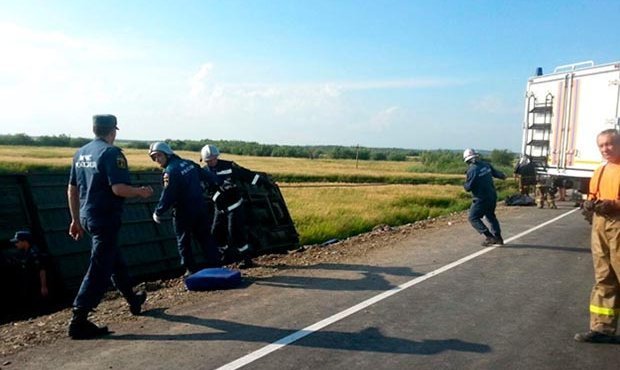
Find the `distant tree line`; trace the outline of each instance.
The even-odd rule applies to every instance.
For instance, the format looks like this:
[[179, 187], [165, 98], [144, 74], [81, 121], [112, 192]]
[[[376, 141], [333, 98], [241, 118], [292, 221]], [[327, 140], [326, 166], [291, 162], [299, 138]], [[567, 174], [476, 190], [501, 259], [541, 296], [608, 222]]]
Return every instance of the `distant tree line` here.
[[12, 134], [7, 135], [0, 135], [0, 145], [12, 145], [35, 146], [69, 147], [80, 147], [92, 140], [93, 139], [79, 138], [75, 138], [65, 135], [31, 137], [25, 134]]
[[[221, 152], [239, 155], [243, 155], [263, 157], [279, 157], [308, 158], [312, 159], [319, 158], [373, 160], [405, 161], [408, 156], [415, 156], [419, 155], [419, 151], [395, 148], [374, 148], [335, 146], [300, 146], [265, 144], [261, 144], [254, 142], [202, 139], [204, 140], [180, 140], [166, 139], [165, 141], [170, 145], [173, 150], [182, 150], [198, 152], [204, 145], [208, 144], [215, 145]], [[122, 147], [141, 149], [148, 149], [150, 143], [143, 141], [124, 141], [119, 143]]]
[[[331, 146], [301, 146], [262, 144], [254, 142], [219, 140], [179, 140], [165, 139], [174, 150], [199, 151], [205, 144], [211, 144], [217, 146], [220, 152], [241, 155], [268, 157], [316, 158], [325, 157], [339, 159], [380, 160], [403, 161], [409, 156], [414, 156], [419, 153], [415, 151], [395, 148], [384, 149], [357, 147]], [[0, 145], [48, 146], [59, 147], [80, 147], [93, 139], [70, 137], [66, 135], [32, 137], [25, 134], [10, 134], [8, 135], [0, 135]], [[118, 145], [125, 148], [148, 149], [151, 142], [143, 141], [116, 140]]]
[[[448, 173], [462, 173], [466, 171], [467, 167], [463, 164], [462, 151], [438, 150], [420, 152], [419, 160], [423, 166], [411, 169], [417, 172]], [[482, 159], [492, 163], [494, 166], [503, 171], [509, 176], [515, 159], [515, 154], [507, 150], [499, 150], [495, 149], [490, 152], [485, 152], [481, 153]]]
[[[437, 150], [423, 151], [395, 148], [370, 148], [358, 146], [351, 147], [331, 145], [323, 146], [300, 146], [265, 144], [252, 142], [221, 140], [178, 140], [166, 139], [165, 141], [175, 150], [182, 150], [198, 152], [204, 145], [209, 144], [215, 145], [221, 152], [239, 155], [266, 157], [319, 158], [350, 159], [384, 161], [405, 161], [407, 157], [418, 156], [426, 170], [447, 173], [457, 173], [463, 171], [461, 151]], [[25, 134], [11, 134], [7, 135], [0, 135], [0, 145], [13, 145], [67, 147], [80, 147], [93, 139], [81, 138], [75, 138], [65, 135], [32, 137]], [[492, 150], [489, 155], [488, 160], [497, 165], [504, 166], [512, 166], [514, 154], [506, 150]], [[143, 141], [136, 141], [120, 140], [116, 143], [123, 148], [148, 149], [151, 142]]]

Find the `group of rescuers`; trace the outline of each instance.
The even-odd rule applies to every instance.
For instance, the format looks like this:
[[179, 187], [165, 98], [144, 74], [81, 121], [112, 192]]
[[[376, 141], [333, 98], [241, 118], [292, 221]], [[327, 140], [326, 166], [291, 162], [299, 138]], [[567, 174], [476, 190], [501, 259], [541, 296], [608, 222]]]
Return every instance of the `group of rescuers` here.
[[556, 194], [558, 195], [558, 201], [566, 201], [566, 190], [573, 186], [572, 181], [568, 179], [554, 176], [548, 177], [537, 177], [536, 166], [529, 156], [523, 155], [515, 166], [514, 172], [519, 182], [520, 193], [528, 197], [531, 191], [531, 187], [535, 187], [535, 202], [538, 208], [542, 208], [546, 205], [554, 210], [557, 206], [555, 202]]
[[[107, 327], [100, 327], [88, 320], [89, 312], [97, 307], [111, 281], [127, 301], [132, 314], [139, 315], [146, 298], [146, 292], [134, 292], [126, 263], [122, 257], [118, 242], [124, 198], [138, 197], [147, 198], [154, 194], [151, 186], [131, 186], [127, 160], [120, 149], [113, 145], [118, 130], [116, 117], [112, 115], [95, 115], [92, 120], [95, 139], [78, 150], [74, 156], [69, 178], [68, 197], [71, 219], [69, 234], [78, 241], [86, 231], [90, 235], [92, 244], [90, 263], [73, 304], [73, 315], [69, 324], [68, 335], [74, 339], [87, 339], [109, 334]], [[218, 160], [219, 151], [209, 144], [201, 150], [201, 161], [207, 162], [204, 168], [193, 162], [179, 157], [162, 141], [150, 145], [149, 156], [163, 168], [163, 189], [159, 203], [152, 217], [158, 224], [165, 212], [174, 207], [174, 224], [181, 260], [188, 273], [194, 272], [196, 268], [189, 243], [192, 235], [202, 247], [209, 263], [214, 266], [222, 265], [214, 235], [219, 224], [226, 224], [223, 238], [219, 245], [227, 245], [226, 251], [248, 257], [249, 246], [243, 233], [235, 232], [235, 225], [242, 223], [243, 214], [233, 212], [243, 206], [239, 196], [230, 190], [233, 186], [229, 177], [239, 170], [255, 185], [259, 178], [253, 173], [227, 161]], [[591, 243], [595, 274], [595, 281], [590, 300], [590, 331], [574, 335], [577, 342], [614, 342], [620, 308], [620, 134], [614, 128], [598, 134], [596, 141], [605, 163], [596, 170], [590, 182], [588, 198], [583, 204], [584, 213], [589, 213], [592, 220]], [[474, 149], [465, 149], [463, 159], [468, 166], [464, 189], [471, 192], [473, 200], [469, 212], [469, 220], [474, 229], [484, 237], [483, 246], [500, 246], [504, 244], [499, 222], [495, 214], [497, 199], [493, 178], [506, 179], [505, 175], [483, 160]], [[214, 188], [213, 197], [217, 214], [210, 229], [205, 226], [209, 218], [201, 184]], [[16, 235], [15, 242], [24, 239], [24, 235]]]
[[[73, 315], [69, 323], [68, 334], [72, 339], [87, 339], [109, 334], [107, 327], [100, 327], [89, 321], [88, 316], [98, 305], [111, 282], [127, 301], [131, 314], [139, 315], [146, 298], [146, 291], [134, 292], [127, 266], [120, 249], [118, 241], [124, 199], [135, 197], [149, 198], [154, 192], [150, 186], [132, 186], [127, 161], [120, 148], [113, 146], [118, 128], [116, 116], [110, 115], [94, 115], [93, 120], [94, 140], [80, 148], [75, 154], [70, 172], [67, 195], [71, 217], [69, 235], [77, 241], [86, 233], [90, 235], [92, 244], [89, 266], [73, 303]], [[206, 261], [201, 267], [218, 267], [238, 260], [240, 269], [252, 266], [252, 249], [249, 243], [245, 220], [243, 198], [234, 181], [243, 181], [254, 186], [260, 181], [261, 176], [230, 161], [219, 159], [219, 150], [213, 145], [203, 146], [200, 159], [206, 163], [202, 168], [195, 162], [181, 158], [164, 142], [155, 142], [150, 145], [148, 154], [163, 170], [161, 197], [151, 217], [157, 223], [161, 223], [165, 214], [171, 210], [175, 233], [182, 266], [186, 269], [185, 276], [189, 276], [200, 269], [192, 254], [192, 238], [196, 241], [205, 255]], [[212, 198], [213, 208], [205, 198], [205, 191]]]

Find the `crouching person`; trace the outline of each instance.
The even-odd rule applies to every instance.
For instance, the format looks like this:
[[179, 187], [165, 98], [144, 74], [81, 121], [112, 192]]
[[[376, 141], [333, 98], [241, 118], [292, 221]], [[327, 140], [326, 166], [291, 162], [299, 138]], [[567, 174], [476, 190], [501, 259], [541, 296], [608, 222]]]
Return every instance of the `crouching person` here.
[[194, 237], [202, 249], [206, 259], [208, 267], [219, 267], [222, 263], [218, 247], [210, 233], [211, 216], [208, 211], [207, 204], [203, 196], [204, 186], [217, 186], [218, 180], [215, 176], [202, 170], [199, 165], [192, 161], [180, 158], [165, 142], [155, 142], [150, 145], [149, 156], [163, 168], [163, 188], [159, 202], [153, 214], [153, 218], [156, 223], [160, 223], [162, 215], [173, 208], [173, 224], [177, 240], [177, 244], [181, 260], [181, 264], [186, 270], [186, 276], [192, 274], [198, 270], [192, 251], [192, 237]]
[[17, 261], [19, 273], [19, 285], [20, 301], [25, 307], [28, 312], [34, 314], [41, 314], [47, 312], [49, 304], [48, 265], [48, 255], [44, 253], [35, 245], [32, 234], [26, 230], [16, 232], [13, 238], [9, 241], [14, 244], [18, 251]]

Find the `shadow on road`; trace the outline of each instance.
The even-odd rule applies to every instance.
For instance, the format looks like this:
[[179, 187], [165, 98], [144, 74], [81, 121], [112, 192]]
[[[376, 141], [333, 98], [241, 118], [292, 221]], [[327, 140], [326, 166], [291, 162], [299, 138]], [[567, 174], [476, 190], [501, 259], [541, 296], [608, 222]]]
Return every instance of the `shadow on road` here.
[[293, 334], [303, 338], [293, 343], [298, 346], [359, 351], [405, 354], [431, 355], [450, 350], [455, 351], [485, 353], [491, 351], [491, 347], [487, 345], [462, 341], [458, 339], [433, 339], [417, 341], [407, 339], [384, 336], [376, 327], [371, 327], [355, 333], [321, 331], [310, 333], [306, 338], [304, 333], [294, 329], [281, 329], [214, 319], [206, 319], [185, 315], [173, 315], [165, 312], [165, 307], [147, 311], [142, 315], [172, 322], [204, 327], [210, 330], [200, 333], [176, 334], [133, 334], [111, 335], [104, 338], [108, 340], [181, 341], [235, 341], [258, 342], [268, 344], [284, 338]]
[[543, 250], [564, 251], [569, 252], [588, 253], [588, 255], [591, 251], [589, 246], [566, 247], [558, 246], [533, 245], [529, 244], [517, 244], [509, 243], [504, 245], [499, 248], [504, 249], [510, 248], [515, 249], [539, 249]]
[[297, 276], [283, 275], [252, 279], [256, 284], [279, 287], [324, 290], [342, 291], [346, 290], [353, 291], [364, 291], [387, 290], [396, 287], [385, 279], [385, 275], [390, 275], [414, 277], [421, 276], [421, 273], [417, 273], [406, 267], [384, 267], [364, 265], [344, 264], [320, 264], [312, 266], [302, 266], [294, 269], [299, 270], [339, 270], [360, 272], [363, 276], [358, 279], [349, 279], [327, 278], [311, 276]]

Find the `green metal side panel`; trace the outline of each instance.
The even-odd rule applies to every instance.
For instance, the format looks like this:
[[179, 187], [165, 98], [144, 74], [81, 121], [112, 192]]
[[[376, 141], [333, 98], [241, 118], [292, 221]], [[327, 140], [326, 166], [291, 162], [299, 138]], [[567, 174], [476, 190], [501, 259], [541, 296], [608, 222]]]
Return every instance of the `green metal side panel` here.
[[[161, 189], [160, 182], [161, 174], [157, 172], [131, 175], [133, 184], [150, 185], [156, 189], [156, 195], [150, 199], [128, 199], [125, 203], [119, 239], [119, 243], [132, 275], [137, 281], [156, 278], [172, 273], [180, 269], [175, 237], [170, 221], [157, 226], [152, 220], [151, 215], [157, 202]], [[90, 239], [87, 235], [82, 240], [75, 242], [68, 234], [70, 219], [67, 201], [68, 174], [37, 174], [29, 176], [29, 185], [35, 207], [34, 211], [39, 220], [49, 254], [55, 262], [65, 288], [70, 291], [76, 291], [88, 266], [91, 248]]]
[[8, 240], [11, 239], [16, 231], [22, 229], [30, 229], [31, 223], [27, 202], [23, 189], [23, 183], [26, 176], [18, 176], [2, 175], [0, 178], [0, 240], [2, 240], [5, 247], [10, 247]]
[[[17, 229], [31, 229], [40, 247], [48, 252], [67, 295], [71, 295], [78, 289], [89, 262], [91, 246], [89, 236], [75, 242], [68, 234], [70, 215], [67, 202], [68, 173], [42, 173], [38, 174], [0, 176], [0, 229], [1, 247], [7, 249], [11, 247], [8, 241]], [[138, 281], [163, 278], [181, 271], [173, 226], [168, 214], [161, 224], [154, 223], [151, 215], [157, 204], [161, 193], [161, 171], [132, 173], [132, 183], [136, 185], [151, 185], [156, 193], [149, 199], [128, 199], [125, 204], [119, 242], [132, 276]], [[261, 174], [266, 180], [257, 185], [239, 184], [247, 203], [246, 207], [250, 240], [256, 250], [256, 255], [297, 248], [299, 243], [298, 236], [279, 189], [266, 174]], [[198, 264], [205, 261], [202, 251], [194, 244], [194, 254]]]

